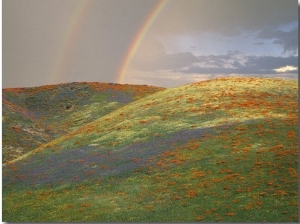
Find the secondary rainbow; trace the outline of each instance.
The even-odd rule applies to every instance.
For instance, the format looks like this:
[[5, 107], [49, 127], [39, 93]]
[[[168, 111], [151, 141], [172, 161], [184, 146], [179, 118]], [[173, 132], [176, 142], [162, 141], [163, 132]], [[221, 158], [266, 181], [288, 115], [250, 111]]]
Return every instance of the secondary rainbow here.
[[92, 6], [93, 0], [79, 0], [70, 18], [69, 24], [63, 35], [61, 43], [59, 47], [59, 51], [55, 59], [54, 65], [52, 69], [52, 75], [54, 84], [61, 81], [61, 77], [64, 77], [69, 64], [70, 60], [72, 56], [72, 50], [73, 50], [80, 32], [84, 23], [84, 19]]
[[150, 29], [155, 20], [162, 10], [166, 4], [167, 4], [168, 0], [160, 0], [151, 12], [135, 37], [127, 52], [125, 57], [121, 65], [119, 72], [118, 71], [116, 82], [119, 83], [123, 83], [126, 76], [126, 73], [131, 62], [144, 37], [149, 29]]

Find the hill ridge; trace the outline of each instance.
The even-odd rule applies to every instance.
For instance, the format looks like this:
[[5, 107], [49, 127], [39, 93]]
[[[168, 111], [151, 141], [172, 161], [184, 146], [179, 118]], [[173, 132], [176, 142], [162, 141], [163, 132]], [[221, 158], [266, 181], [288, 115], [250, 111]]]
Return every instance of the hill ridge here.
[[[235, 88], [237, 88], [239, 82], [249, 82], [256, 81], [258, 86], [262, 80], [275, 82], [272, 88], [273, 92], [277, 87], [276, 82], [282, 82], [287, 84], [289, 83], [293, 83], [293, 81], [288, 80], [255, 78], [248, 78], [232, 77], [227, 78], [217, 78], [212, 80], [208, 80], [177, 87], [166, 89], [155, 94], [151, 94], [138, 100], [132, 102], [114, 110], [107, 114], [101, 117], [97, 118], [91, 122], [87, 123], [79, 128], [72, 132], [72, 131], [41, 146], [36, 149], [27, 155], [30, 155], [35, 152], [40, 152], [41, 150], [46, 148], [61, 141], [69, 139], [71, 136], [85, 132], [87, 136], [95, 127], [95, 125], [101, 121], [111, 120], [112, 119], [120, 114], [124, 117], [123, 110], [126, 109], [130, 111], [126, 114], [129, 114], [134, 111], [137, 111], [137, 108], [145, 106], [145, 101], [155, 100], [160, 98], [160, 95], [165, 95], [170, 92], [179, 91], [183, 91], [188, 88], [193, 87], [200, 87], [210, 83], [229, 81], [234, 81]], [[280, 114], [272, 114], [268, 113], [267, 116], [264, 111], [262, 114], [253, 116], [248, 118], [252, 121], [254, 116], [257, 119], [265, 118], [266, 116], [270, 118], [273, 117], [284, 117]], [[242, 118], [234, 117], [230, 118], [219, 118], [219, 123], [226, 122], [235, 122]], [[239, 103], [239, 107], [247, 108], [250, 104], [254, 104], [254, 101], [250, 102], [245, 102]], [[206, 123], [204, 122], [201, 127], [211, 127], [217, 125], [211, 124], [209, 119]], [[205, 107], [209, 107], [214, 110], [219, 110], [218, 106], [211, 105], [210, 101]], [[123, 126], [116, 122], [114, 128], [121, 130]], [[155, 121], [155, 117], [147, 116], [151, 121]], [[189, 96], [185, 96], [187, 100], [191, 100]], [[243, 117], [243, 120], [247, 120], [247, 117]], [[147, 122], [142, 120], [141, 119], [140, 123]], [[248, 91], [247, 94], [253, 94]], [[217, 95], [212, 94], [215, 98]], [[259, 106], [257, 102], [255, 106]], [[226, 93], [221, 96], [226, 96]], [[253, 99], [255, 96], [251, 96]], [[123, 122], [121, 119], [121, 123]], [[179, 97], [183, 98], [182, 96]]]
[[146, 96], [116, 109], [103, 116], [41, 146], [22, 158], [3, 165], [3, 220], [18, 221], [40, 221], [99, 222], [115, 221], [156, 222], [194, 221], [254, 222], [297, 221], [298, 179], [297, 171], [298, 161], [298, 136], [297, 82], [288, 80], [249, 78], [221, 78], [163, 90]]
[[34, 148], [50, 140], [77, 128], [86, 123], [132, 101], [140, 98], [146, 95], [163, 89], [164, 88], [142, 85], [127, 85], [90, 82], [75, 82], [53, 85], [47, 85], [39, 87], [11, 88], [2, 89], [4, 136], [4, 161], [8, 161], [21, 155]]

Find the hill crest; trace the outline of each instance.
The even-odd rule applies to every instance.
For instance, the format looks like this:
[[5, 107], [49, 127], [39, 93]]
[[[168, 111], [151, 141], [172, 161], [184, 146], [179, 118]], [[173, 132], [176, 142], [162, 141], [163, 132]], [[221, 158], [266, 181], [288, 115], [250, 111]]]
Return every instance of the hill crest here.
[[298, 90], [297, 82], [285, 80], [246, 78], [229, 78], [206, 81], [159, 91], [127, 104], [73, 130], [60, 137], [41, 146], [27, 155], [3, 165], [3, 221], [30, 222], [106, 222], [110, 221], [123, 222], [176, 222], [180, 221], [189, 222], [201, 221], [210, 222], [218, 221], [227, 222], [283, 222], [297, 221], [298, 191], [298, 147], [298, 110], [297, 106]]
[[2, 90], [2, 96], [3, 114], [2, 118], [3, 130], [3, 161], [5, 162], [24, 154], [29, 151], [34, 149], [47, 142], [65, 134], [108, 113], [133, 101], [163, 89], [164, 88], [142, 85], [124, 85], [108, 83], [85, 82], [69, 83], [37, 87], [17, 88], [8, 88]]

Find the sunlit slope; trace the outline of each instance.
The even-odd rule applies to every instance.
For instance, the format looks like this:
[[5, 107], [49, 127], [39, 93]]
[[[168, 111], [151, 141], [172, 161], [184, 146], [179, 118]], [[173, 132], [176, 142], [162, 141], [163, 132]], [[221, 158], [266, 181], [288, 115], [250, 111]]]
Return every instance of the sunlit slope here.
[[102, 83], [73, 83], [25, 88], [17, 88], [3, 89], [3, 112], [2, 116], [3, 130], [3, 160], [7, 161], [17, 157], [33, 149], [38, 147], [42, 144], [61, 136], [108, 113], [133, 101], [160, 90], [164, 88], [148, 86], [128, 85], [122, 85]]
[[31, 154], [3, 166], [3, 220], [13, 222], [156, 222], [217, 222], [298, 222], [298, 139], [298, 110], [297, 106], [298, 82], [285, 80], [249, 78], [227, 78], [207, 81], [161, 91], [125, 106], [79, 129], [40, 147]]
[[273, 79], [251, 78], [222, 78], [209, 81], [201, 82], [176, 88], [168, 89], [151, 95], [115, 111], [93, 122], [46, 145], [47, 147], [52, 146], [64, 149], [87, 145], [95, 145], [99, 144], [103, 147], [126, 145], [135, 142], [141, 142], [154, 138], [152, 137], [163, 135], [185, 129], [194, 129], [238, 122], [244, 122], [256, 119], [271, 118], [276, 118], [281, 119], [297, 117], [297, 81]]

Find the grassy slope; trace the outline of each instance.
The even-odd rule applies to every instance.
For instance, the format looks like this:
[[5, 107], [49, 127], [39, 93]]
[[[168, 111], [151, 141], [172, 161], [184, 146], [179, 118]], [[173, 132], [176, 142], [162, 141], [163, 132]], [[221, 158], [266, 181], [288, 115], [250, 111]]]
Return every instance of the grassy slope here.
[[127, 85], [121, 85], [101, 83], [68, 83], [70, 84], [52, 85], [39, 87], [3, 89], [3, 161], [6, 162], [26, 153], [53, 139], [63, 135], [108, 113], [128, 103], [160, 90], [164, 88], [147, 86]]
[[278, 221], [297, 221], [297, 119], [297, 82], [293, 81], [271, 79], [229, 78], [202, 82], [158, 92], [114, 111], [91, 123], [45, 145], [19, 160], [4, 166], [3, 221], [238, 221], [267, 222]]

